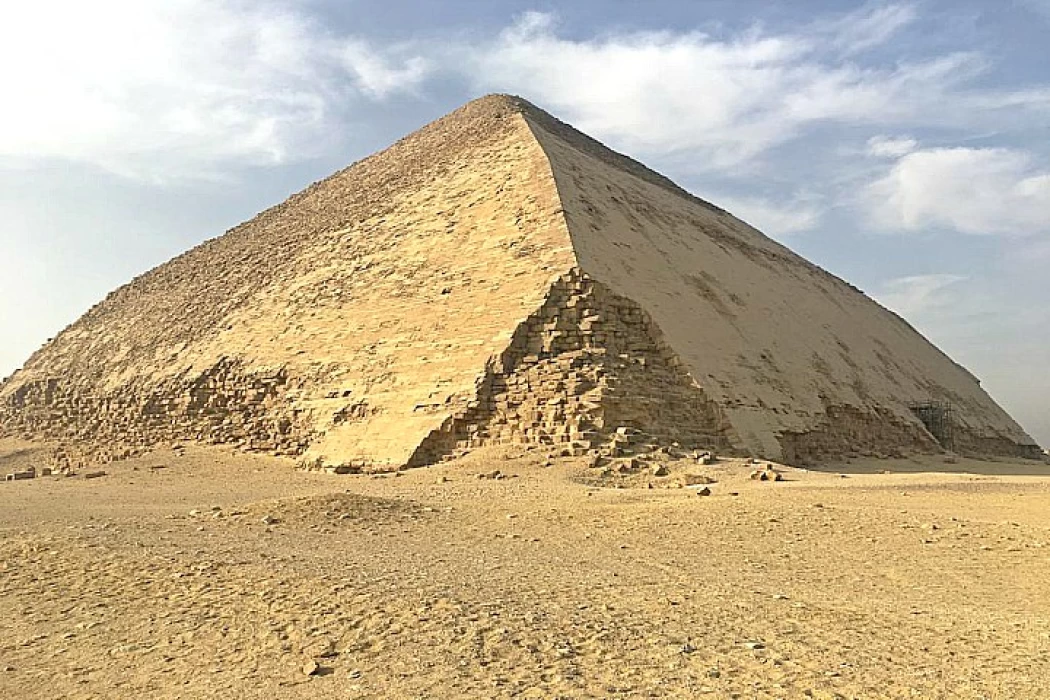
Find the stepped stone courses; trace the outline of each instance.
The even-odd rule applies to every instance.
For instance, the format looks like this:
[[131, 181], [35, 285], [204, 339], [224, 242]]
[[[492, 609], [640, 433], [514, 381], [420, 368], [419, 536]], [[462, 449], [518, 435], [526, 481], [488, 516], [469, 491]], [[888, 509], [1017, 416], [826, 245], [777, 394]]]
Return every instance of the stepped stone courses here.
[[859, 292], [733, 217], [517, 98], [493, 96], [478, 100], [122, 287], [30, 358], [25, 367], [0, 385], [0, 433], [53, 440], [66, 462], [119, 459], [168, 442], [199, 441], [297, 457], [309, 465], [380, 469], [427, 463], [472, 446], [508, 443], [546, 445], [578, 452], [606, 444], [626, 425], [649, 440], [802, 463], [846, 455], [939, 451], [939, 445], [907, 406], [920, 401], [951, 401], [959, 452], [1041, 457], [1035, 442], [980, 388], [978, 381], [901, 320]]
[[422, 465], [459, 449], [498, 444], [570, 445], [593, 449], [620, 426], [630, 426], [658, 442], [677, 442], [684, 448], [706, 446], [732, 450], [731, 427], [725, 422], [717, 405], [710, 401], [685, 370], [645, 311], [632, 301], [618, 295], [576, 268], [554, 282], [542, 307], [518, 325], [506, 350], [489, 362], [477, 385], [476, 398], [425, 439], [409, 463]]

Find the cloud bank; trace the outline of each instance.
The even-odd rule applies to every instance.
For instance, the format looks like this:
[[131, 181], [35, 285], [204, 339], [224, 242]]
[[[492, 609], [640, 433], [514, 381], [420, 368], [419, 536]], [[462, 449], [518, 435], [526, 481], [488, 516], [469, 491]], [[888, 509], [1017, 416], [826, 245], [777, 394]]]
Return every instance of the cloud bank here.
[[98, 0], [91, 2], [44, 1], [7, 6], [0, 27], [0, 65], [8, 104], [0, 113], [0, 162], [11, 166], [46, 158], [85, 163], [128, 176], [152, 179], [210, 176], [244, 165], [273, 165], [317, 155], [344, 116], [339, 111], [364, 96], [374, 100], [416, 88], [428, 72], [423, 58], [403, 55], [398, 46], [373, 47], [362, 38], [332, 36], [293, 5], [269, 2], [244, 3], [233, 0]]
[[944, 226], [965, 234], [1027, 235], [1050, 232], [1050, 172], [1035, 169], [1029, 156], [1022, 152], [999, 148], [943, 148], [916, 151], [902, 156], [887, 175], [869, 187], [867, 198], [870, 215], [881, 227], [912, 231]]

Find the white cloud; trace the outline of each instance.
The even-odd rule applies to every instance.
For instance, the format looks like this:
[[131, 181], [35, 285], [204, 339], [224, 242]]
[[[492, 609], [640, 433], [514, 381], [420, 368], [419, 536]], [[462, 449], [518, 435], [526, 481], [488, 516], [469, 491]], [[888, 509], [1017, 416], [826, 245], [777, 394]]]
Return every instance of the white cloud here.
[[891, 4], [883, 6], [870, 5], [823, 25], [824, 32], [829, 35], [832, 46], [848, 53], [858, 53], [884, 43], [903, 28], [913, 23], [919, 16], [914, 6], [909, 4]]
[[416, 91], [422, 84], [432, 68], [431, 62], [420, 56], [407, 56], [400, 65], [393, 63], [388, 57], [379, 54], [373, 47], [361, 40], [349, 40], [342, 49], [341, 56], [344, 66], [354, 77], [356, 83], [361, 90], [370, 96], [381, 99], [398, 92]]
[[820, 222], [823, 215], [822, 208], [811, 202], [799, 200], [790, 203], [782, 204], [759, 198], [744, 198], [728, 196], [719, 196], [712, 199], [722, 208], [773, 238], [780, 238], [792, 234], [814, 229]]
[[954, 298], [950, 290], [951, 286], [966, 280], [966, 277], [952, 274], [929, 274], [923, 275], [903, 277], [890, 280], [883, 285], [881, 291], [874, 295], [881, 303], [906, 318], [919, 316], [950, 305]]
[[864, 198], [868, 213], [877, 225], [891, 229], [912, 231], [930, 227], [947, 227], [963, 233], [1021, 235], [1050, 231], [1050, 173], [1036, 170], [1027, 154], [1013, 150], [998, 148], [941, 148], [916, 151], [905, 155], [897, 161], [888, 175], [869, 186]]
[[0, 111], [0, 163], [15, 164], [42, 158], [56, 158], [92, 164], [125, 175], [161, 178], [194, 175], [233, 164], [277, 163], [314, 154], [338, 111], [359, 92], [376, 99], [417, 86], [427, 68], [421, 60], [394, 50], [375, 50], [359, 39], [334, 37], [293, 8], [270, 2], [245, 3], [234, 0], [98, 0], [91, 2], [43, 1], [6, 6], [0, 28], [0, 73], [5, 93], [5, 108]]
[[0, 27], [0, 71], [8, 107], [0, 112], [0, 166], [52, 158], [77, 161], [135, 177], [159, 178], [209, 175], [247, 164], [277, 164], [330, 151], [346, 133], [351, 113], [367, 100], [380, 101], [398, 94], [420, 95], [439, 83], [433, 77], [460, 78], [480, 90], [522, 93], [591, 133], [637, 155], [688, 158], [690, 171], [740, 172], [773, 149], [829, 122], [881, 128], [987, 122], [1007, 109], [1042, 125], [1050, 111], [1050, 90], [1040, 87], [1012, 91], [966, 90], [969, 81], [988, 67], [979, 55], [963, 52], [883, 65], [853, 62], [858, 53], [886, 42], [918, 18], [910, 4], [875, 5], [791, 32], [768, 33], [755, 29], [720, 38], [696, 32], [621, 32], [586, 38], [562, 37], [554, 15], [530, 11], [496, 36], [383, 44], [333, 32], [308, 14], [308, 4], [286, 0], [98, 0], [91, 2], [45, 0], [8, 7]]
[[897, 158], [915, 150], [918, 145], [916, 140], [909, 138], [899, 138], [883, 136], [874, 136], [867, 141], [867, 154], [874, 157], [884, 158], [888, 157], [893, 158]]
[[837, 20], [795, 33], [765, 34], [756, 29], [731, 38], [717, 38], [701, 33], [648, 32], [620, 33], [584, 39], [562, 37], [553, 15], [533, 12], [523, 16], [495, 40], [466, 47], [453, 59], [479, 89], [520, 93], [552, 109], [582, 129], [638, 154], [691, 153], [695, 169], [723, 170], [737, 167], [823, 124], [915, 126], [953, 126], [983, 119], [1009, 105], [1018, 110], [1050, 108], [1043, 90], [1001, 91], [967, 90], [968, 83], [988, 70], [988, 63], [975, 52], [957, 52], [917, 61], [903, 60], [882, 66], [853, 63], [842, 47], [870, 48], [890, 39], [896, 31], [916, 19], [915, 9], [907, 5], [874, 6]]

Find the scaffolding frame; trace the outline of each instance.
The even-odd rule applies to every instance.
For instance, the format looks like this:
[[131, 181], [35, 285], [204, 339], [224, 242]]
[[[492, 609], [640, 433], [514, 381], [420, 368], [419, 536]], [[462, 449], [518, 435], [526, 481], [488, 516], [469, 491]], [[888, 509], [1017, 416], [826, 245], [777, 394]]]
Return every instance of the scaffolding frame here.
[[953, 424], [952, 405], [949, 401], [927, 401], [909, 404], [909, 407], [924, 425], [928, 431], [944, 449], [951, 451], [955, 449]]

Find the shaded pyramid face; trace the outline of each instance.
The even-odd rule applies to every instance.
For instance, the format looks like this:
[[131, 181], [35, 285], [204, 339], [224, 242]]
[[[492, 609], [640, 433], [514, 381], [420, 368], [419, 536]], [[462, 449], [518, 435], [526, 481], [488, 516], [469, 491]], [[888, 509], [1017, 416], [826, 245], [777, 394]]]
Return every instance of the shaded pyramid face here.
[[381, 469], [432, 462], [466, 447], [510, 443], [552, 445], [577, 451], [601, 445], [625, 429], [640, 440], [708, 448], [801, 463], [849, 454], [936, 451], [946, 442], [962, 453], [1039, 456], [1038, 446], [980, 387], [978, 381], [898, 318], [853, 288], [724, 212], [515, 97], [484, 97], [120, 288], [37, 353], [0, 387], [0, 433], [43, 439], [103, 461], [171, 442], [198, 441], [297, 457], [307, 463]]

